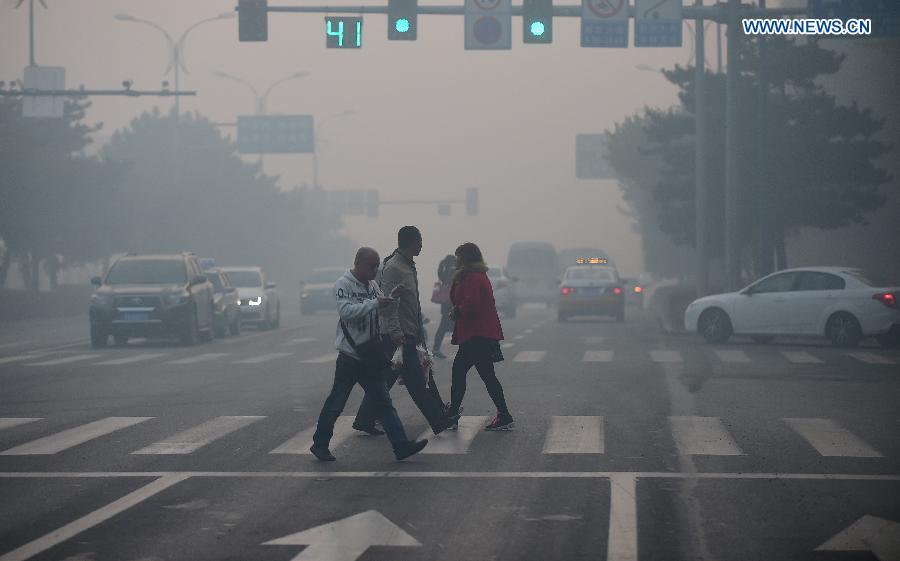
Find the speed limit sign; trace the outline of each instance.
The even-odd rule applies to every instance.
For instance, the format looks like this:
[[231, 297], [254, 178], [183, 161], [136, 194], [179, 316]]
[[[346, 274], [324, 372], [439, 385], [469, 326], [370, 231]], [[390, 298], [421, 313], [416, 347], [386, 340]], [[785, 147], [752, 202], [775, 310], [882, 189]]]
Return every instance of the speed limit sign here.
[[465, 0], [465, 50], [496, 50], [511, 49], [511, 0]]

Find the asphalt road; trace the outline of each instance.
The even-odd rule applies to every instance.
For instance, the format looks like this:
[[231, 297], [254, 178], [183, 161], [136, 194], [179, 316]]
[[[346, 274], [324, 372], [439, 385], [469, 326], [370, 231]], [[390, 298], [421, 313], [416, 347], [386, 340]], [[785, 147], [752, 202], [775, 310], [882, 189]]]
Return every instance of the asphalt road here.
[[[497, 366], [517, 426], [513, 432], [491, 433], [480, 430], [495, 413], [476, 373], [471, 372], [460, 431], [439, 435], [419, 456], [397, 463], [385, 438], [359, 435], [342, 418], [331, 447], [339, 461], [319, 464], [307, 451], [317, 415], [333, 379], [335, 315], [284, 316], [283, 327], [185, 348], [170, 342], [136, 341], [123, 348], [90, 349], [84, 319], [6, 323], [0, 338], [0, 561], [31, 559], [76, 561], [227, 560], [448, 560], [736, 560], [883, 561], [900, 559], [900, 354], [869, 346], [847, 352], [813, 340], [762, 345], [739, 341], [713, 348], [692, 337], [663, 336], [647, 314], [632, 307], [624, 325], [603, 318], [558, 324], [552, 311], [529, 307], [504, 323], [506, 361]], [[391, 393], [409, 436], [431, 435], [403, 387]], [[449, 399], [450, 361], [440, 361], [436, 375], [443, 394]], [[344, 414], [353, 415], [363, 392], [356, 389]]]

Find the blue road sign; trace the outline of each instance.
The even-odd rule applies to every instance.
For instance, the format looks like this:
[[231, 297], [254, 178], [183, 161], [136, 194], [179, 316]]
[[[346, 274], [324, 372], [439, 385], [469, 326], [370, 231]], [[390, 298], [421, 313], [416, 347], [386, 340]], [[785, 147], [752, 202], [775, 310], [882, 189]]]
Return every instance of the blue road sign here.
[[314, 149], [313, 117], [309, 115], [253, 115], [253, 116], [238, 116], [238, 151], [245, 154], [312, 153]]
[[852, 19], [870, 19], [872, 24], [871, 35], [867, 36], [842, 36], [847, 38], [876, 37], [895, 37], [900, 36], [900, 1], [896, 0], [808, 0], [807, 15], [811, 18], [819, 18], [828, 19], [835, 18], [843, 20]]
[[635, 0], [635, 47], [680, 47], [682, 43], [682, 0]]
[[624, 0], [582, 0], [581, 33], [581, 47], [601, 47], [624, 48], [628, 46], [628, 2]]

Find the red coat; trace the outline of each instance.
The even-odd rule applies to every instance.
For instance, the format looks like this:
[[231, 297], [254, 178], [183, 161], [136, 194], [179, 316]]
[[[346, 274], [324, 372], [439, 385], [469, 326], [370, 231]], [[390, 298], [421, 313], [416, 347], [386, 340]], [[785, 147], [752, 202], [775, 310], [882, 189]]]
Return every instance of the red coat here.
[[462, 281], [453, 284], [451, 290], [451, 301], [454, 307], [458, 308], [459, 314], [455, 321], [451, 343], [459, 345], [476, 336], [480, 336], [499, 341], [504, 339], [494, 299], [492, 286], [485, 272], [475, 272], [466, 274]]

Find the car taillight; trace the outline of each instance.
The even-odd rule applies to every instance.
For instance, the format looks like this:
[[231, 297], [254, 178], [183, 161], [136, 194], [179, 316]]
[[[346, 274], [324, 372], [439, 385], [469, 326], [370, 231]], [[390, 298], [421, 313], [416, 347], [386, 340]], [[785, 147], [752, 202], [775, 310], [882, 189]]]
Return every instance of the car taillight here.
[[885, 293], [877, 293], [871, 297], [879, 301], [886, 306], [890, 308], [897, 309], [897, 303], [895, 294], [891, 292], [887, 292]]
[[622, 293], [622, 289], [619, 287], [614, 287], [613, 289], [613, 293], [616, 295], [621, 295]]
[[562, 287], [561, 290], [561, 294], [563, 295], [567, 295], [572, 293], [573, 291], [573, 289], [569, 287]]
[[641, 286], [637, 285], [633, 287], [633, 291], [638, 294], [642, 293], [643, 290]]

